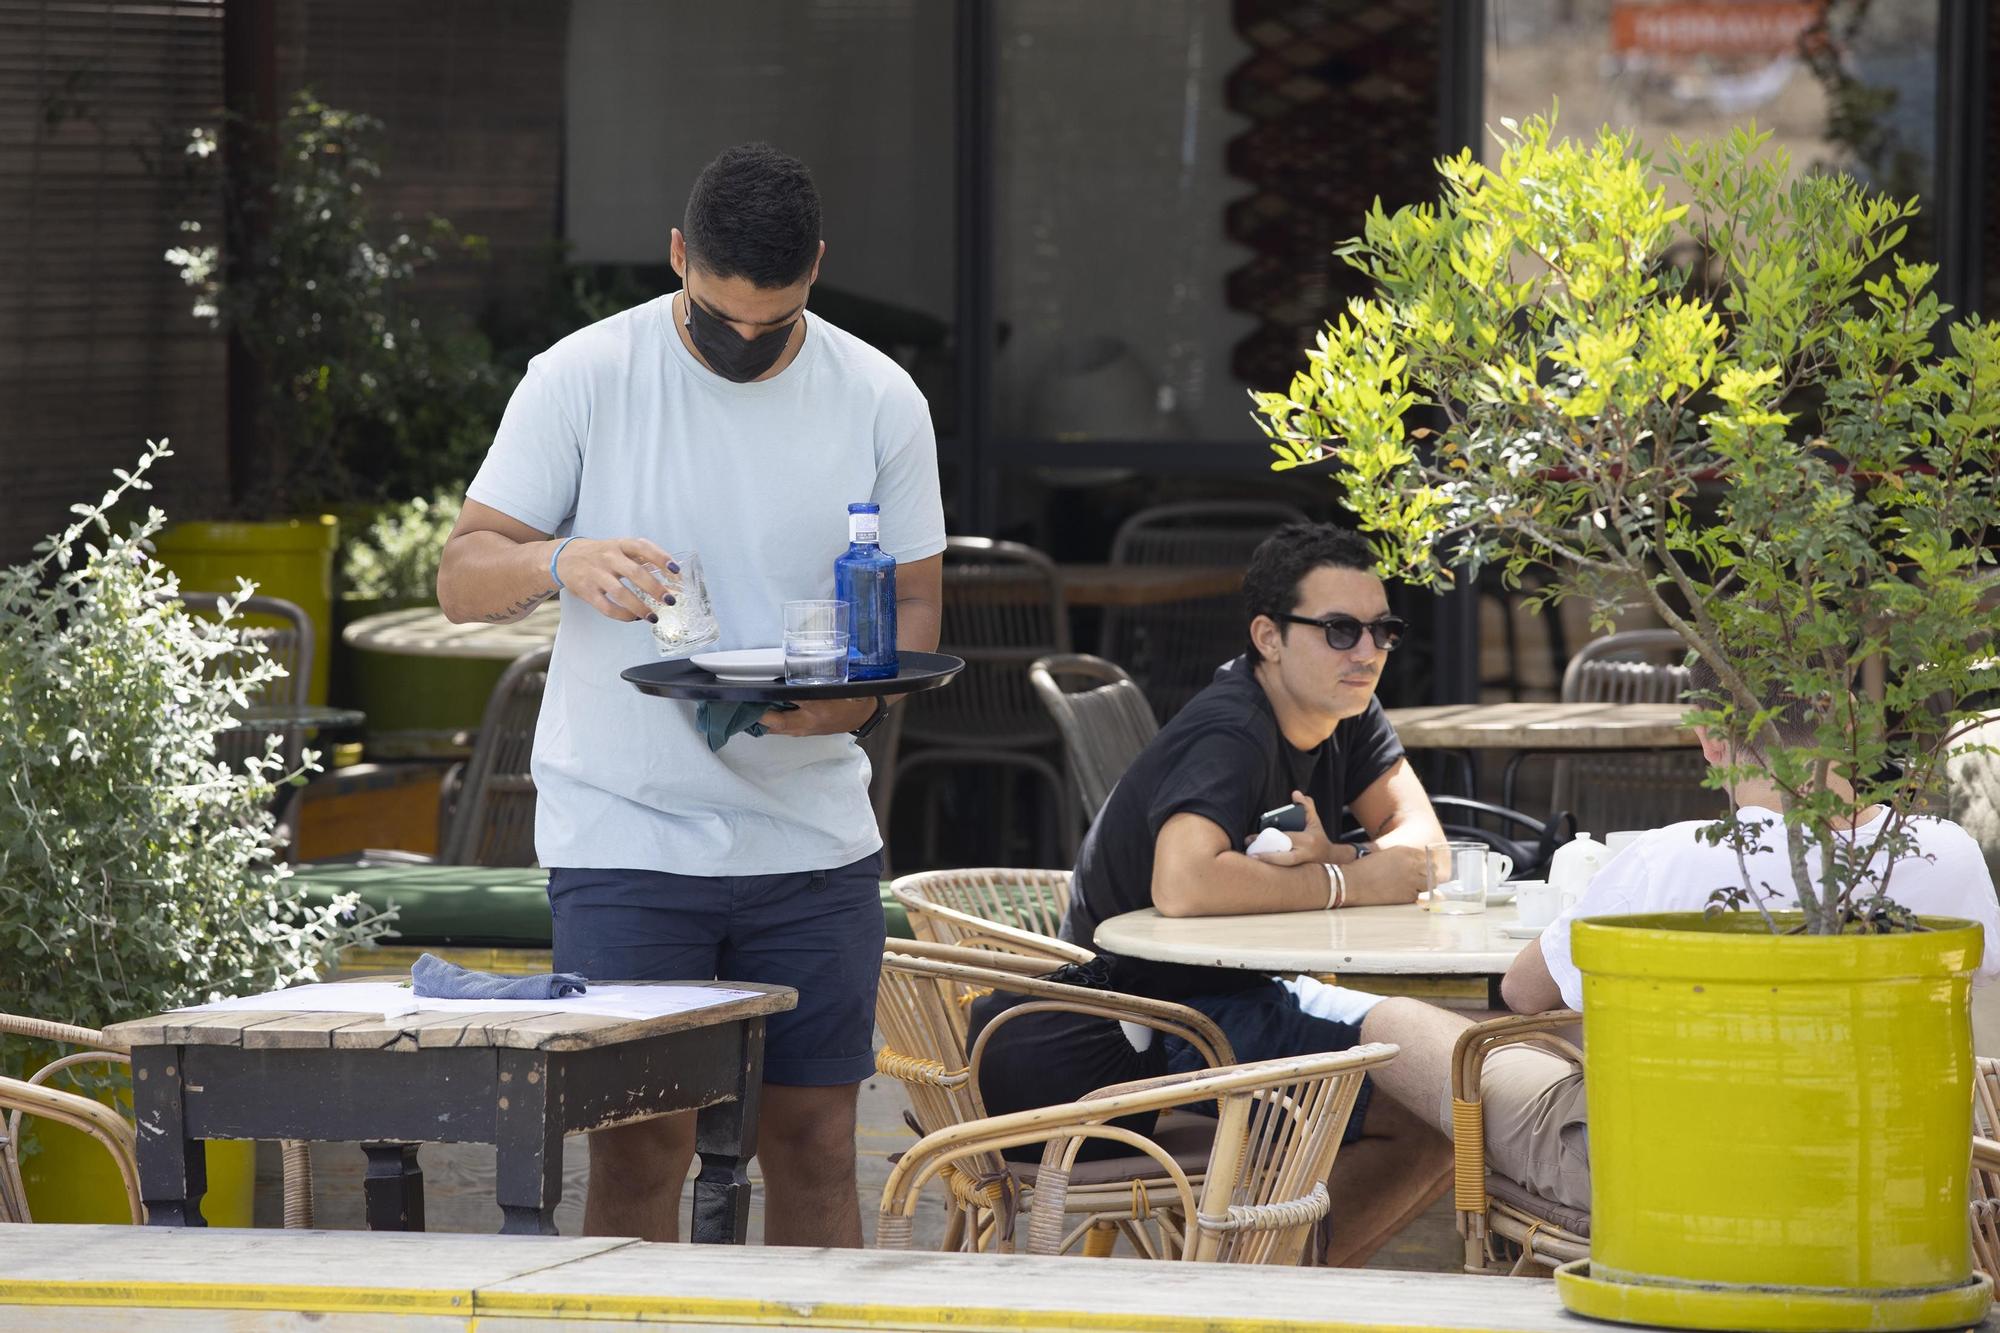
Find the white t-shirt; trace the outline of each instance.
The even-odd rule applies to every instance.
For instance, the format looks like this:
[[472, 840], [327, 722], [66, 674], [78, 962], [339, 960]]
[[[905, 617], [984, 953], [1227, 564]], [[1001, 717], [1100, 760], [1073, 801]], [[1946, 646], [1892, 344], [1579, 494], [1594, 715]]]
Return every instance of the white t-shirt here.
[[[1713, 847], [1695, 835], [1716, 821], [1696, 819], [1652, 830], [1625, 847], [1599, 870], [1575, 905], [1563, 913], [1538, 937], [1543, 956], [1568, 1008], [1582, 1009], [1582, 978], [1571, 955], [1570, 922], [1597, 916], [1703, 910], [1715, 889], [1742, 882], [1736, 851], [1726, 844]], [[2000, 974], [2000, 903], [1979, 846], [1955, 824], [1931, 818], [1913, 818], [1908, 825], [1922, 853], [1898, 859], [1889, 878], [1889, 898], [1922, 915], [1964, 918], [1983, 926], [1986, 944], [1973, 980], [1980, 985]], [[1764, 849], [1746, 858], [1754, 885], [1783, 886], [1764, 899], [1773, 910], [1797, 906], [1779, 814], [1763, 807], [1742, 806], [1738, 812], [1743, 821], [1766, 826], [1759, 839]], [[1852, 836], [1864, 843], [1879, 833], [1882, 814], [1856, 828]], [[1887, 864], [1878, 856], [1872, 870], [1879, 876]]]
[[[881, 546], [902, 564], [937, 555], [945, 542], [933, 430], [925, 401], [906, 373], [880, 352], [810, 313], [798, 356], [769, 381], [737, 384], [709, 372], [686, 348], [672, 323], [672, 297], [663, 297], [581, 329], [532, 360], [467, 496], [542, 531], [595, 538], [644, 537], [669, 551], [697, 550], [721, 632], [715, 650], [778, 645], [785, 600], [831, 598], [834, 561], [847, 547], [847, 503], [874, 499], [881, 507]], [[660, 657], [647, 622], [616, 622], [566, 594], [534, 747], [538, 860], [554, 867], [652, 869], [706, 876], [790, 873], [843, 866], [881, 847], [867, 792], [869, 763], [851, 737], [737, 736], [712, 753], [695, 726], [695, 704], [642, 695], [618, 677], [622, 669]]]

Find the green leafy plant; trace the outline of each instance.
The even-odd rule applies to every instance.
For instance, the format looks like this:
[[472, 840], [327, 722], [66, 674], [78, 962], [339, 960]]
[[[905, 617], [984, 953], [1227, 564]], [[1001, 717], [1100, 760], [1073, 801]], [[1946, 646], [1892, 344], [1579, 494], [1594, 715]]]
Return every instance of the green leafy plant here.
[[[95, 1026], [231, 993], [251, 993], [307, 979], [332, 962], [340, 946], [373, 942], [388, 917], [361, 914], [353, 894], [315, 907], [279, 862], [270, 802], [277, 784], [300, 776], [285, 772], [276, 736], [237, 770], [216, 760], [215, 741], [247, 703], [248, 691], [284, 671], [236, 624], [230, 607], [214, 620], [184, 611], [173, 576], [151, 556], [146, 544], [165, 522], [157, 508], [120, 534], [108, 514], [128, 493], [150, 489], [145, 473], [170, 450], [156, 443], [99, 503], [75, 505], [76, 522], [37, 546], [35, 559], [0, 571], [0, 935], [8, 962], [0, 972], [0, 1010]], [[16, 1048], [0, 1064], [18, 1066], [26, 1051]]]
[[379, 513], [360, 537], [343, 544], [343, 577], [347, 597], [422, 602], [434, 597], [438, 567], [445, 542], [457, 520], [462, 506], [462, 493], [443, 490], [432, 497], [418, 497], [389, 507]]
[[[2000, 683], [1990, 524], [2000, 515], [2000, 343], [1976, 318], [1950, 324], [1930, 286], [1935, 269], [1897, 254], [1916, 204], [1871, 194], [1843, 175], [1791, 175], [1787, 158], [1751, 128], [1714, 143], [1674, 143], [1659, 165], [1629, 136], [1606, 128], [1591, 143], [1555, 139], [1551, 117], [1507, 128], [1496, 167], [1462, 155], [1440, 162], [1440, 202], [1387, 213], [1377, 206], [1342, 253], [1376, 283], [1327, 328], [1288, 392], [1255, 395], [1280, 469], [1337, 460], [1337, 481], [1388, 573], [1433, 586], [1496, 561], [1514, 583], [1532, 561], [1558, 570], [1544, 600], [1583, 595], [1601, 625], [1632, 604], [1648, 606], [1718, 672], [1726, 694], [1693, 714], [1747, 753], [1760, 746], [1782, 795], [1786, 853], [1809, 933], [1910, 926], [1891, 899], [1895, 859], [1916, 854], [1907, 819], [1937, 800], [1948, 747], [1977, 723], [1980, 699]], [[1782, 701], [1805, 701], [1821, 718], [1812, 744], [1783, 744], [1771, 724]], [[1877, 836], [1850, 843], [1830, 831], [1874, 803], [1889, 809]], [[1717, 834], [1747, 852], [1755, 831], [1731, 817]], [[1867, 873], [1878, 851], [1892, 864], [1886, 878]]]
[[[411, 300], [412, 279], [450, 253], [484, 254], [484, 243], [435, 218], [419, 229], [373, 215], [370, 196], [382, 173], [372, 148], [383, 126], [371, 117], [330, 107], [301, 92], [277, 126], [248, 127], [270, 141], [275, 166], [224, 184], [233, 225], [221, 245], [204, 238], [199, 222], [183, 223], [189, 241], [165, 256], [195, 293], [194, 314], [239, 337], [262, 387], [257, 425], [263, 475], [238, 479], [241, 507], [253, 513], [277, 513], [426, 494], [470, 476], [491, 438], [513, 381], [493, 363], [486, 340], [464, 322], [427, 320]], [[213, 190], [218, 137], [200, 127], [190, 133], [183, 156], [192, 189]]]

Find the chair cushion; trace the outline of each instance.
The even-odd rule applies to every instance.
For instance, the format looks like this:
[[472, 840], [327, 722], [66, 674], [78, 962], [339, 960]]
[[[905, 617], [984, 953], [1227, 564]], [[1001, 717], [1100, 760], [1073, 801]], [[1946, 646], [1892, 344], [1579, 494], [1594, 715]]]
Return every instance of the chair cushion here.
[[[1217, 1122], [1213, 1118], [1180, 1111], [1169, 1111], [1158, 1120], [1151, 1137], [1190, 1175], [1206, 1172]], [[1071, 1187], [1115, 1184], [1134, 1179], [1151, 1179], [1163, 1173], [1156, 1160], [1138, 1153], [1078, 1161], [1069, 1177]], [[1021, 1185], [1032, 1186], [1038, 1166], [1034, 1164], [1009, 1162], [1009, 1167]]]
[[1489, 1195], [1532, 1217], [1539, 1218], [1583, 1238], [1590, 1237], [1591, 1216], [1588, 1211], [1576, 1209], [1534, 1193], [1521, 1184], [1501, 1175], [1489, 1172], [1486, 1181], [1486, 1188]]

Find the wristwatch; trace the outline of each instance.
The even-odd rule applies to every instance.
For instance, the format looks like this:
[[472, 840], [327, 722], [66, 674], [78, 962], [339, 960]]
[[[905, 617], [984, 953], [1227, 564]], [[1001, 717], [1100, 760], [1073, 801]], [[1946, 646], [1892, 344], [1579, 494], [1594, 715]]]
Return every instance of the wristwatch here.
[[886, 717], [890, 706], [886, 696], [876, 696], [874, 710], [870, 717], [850, 733], [855, 739], [866, 740]]

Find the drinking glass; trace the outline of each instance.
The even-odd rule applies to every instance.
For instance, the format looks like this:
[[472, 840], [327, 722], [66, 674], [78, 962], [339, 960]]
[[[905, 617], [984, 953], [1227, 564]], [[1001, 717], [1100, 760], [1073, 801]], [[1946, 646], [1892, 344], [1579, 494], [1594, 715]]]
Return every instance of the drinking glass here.
[[685, 657], [719, 640], [720, 630], [705, 585], [698, 553], [692, 550], [670, 552], [670, 560], [679, 572], [648, 567], [649, 572], [665, 582], [675, 600], [667, 603], [644, 582], [629, 584], [657, 618], [651, 629], [662, 658]]
[[783, 647], [786, 681], [792, 684], [824, 684], [845, 682], [848, 678], [848, 607], [846, 602], [835, 600], [800, 600], [786, 602], [783, 607]]
[[1488, 857], [1488, 849], [1482, 844], [1448, 843], [1450, 869], [1447, 876], [1432, 892], [1432, 909], [1444, 914], [1477, 914], [1486, 911], [1486, 894], [1494, 879], [1494, 864]]

